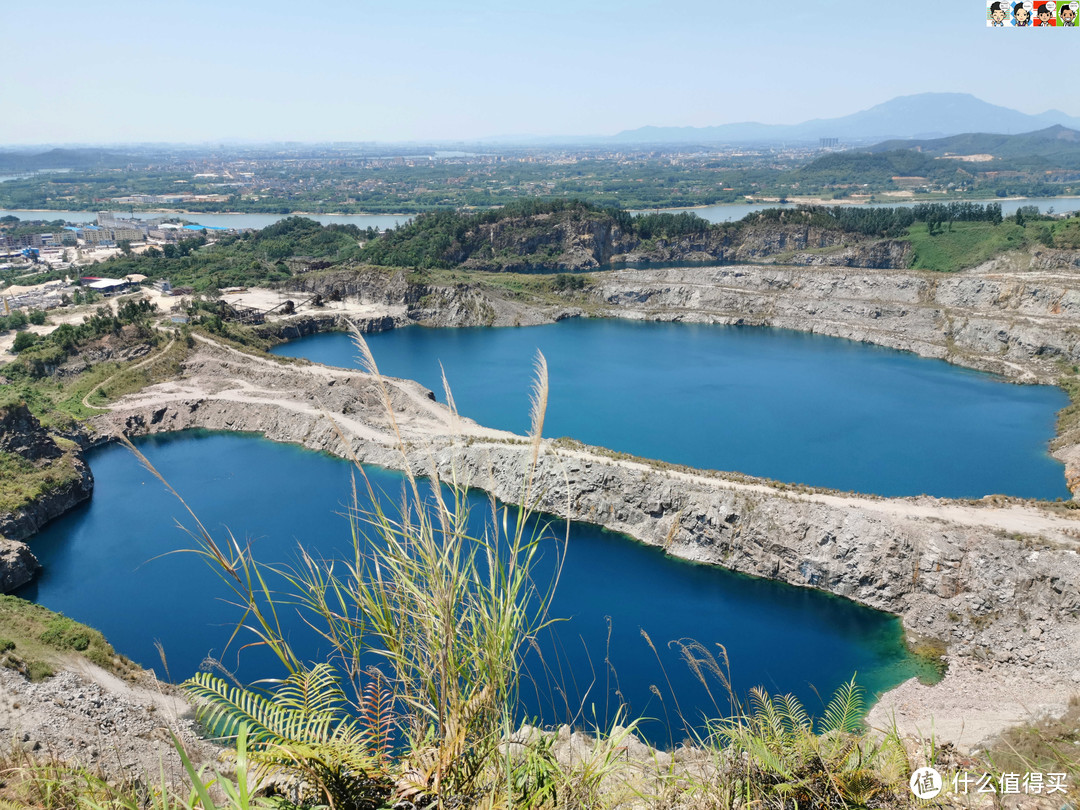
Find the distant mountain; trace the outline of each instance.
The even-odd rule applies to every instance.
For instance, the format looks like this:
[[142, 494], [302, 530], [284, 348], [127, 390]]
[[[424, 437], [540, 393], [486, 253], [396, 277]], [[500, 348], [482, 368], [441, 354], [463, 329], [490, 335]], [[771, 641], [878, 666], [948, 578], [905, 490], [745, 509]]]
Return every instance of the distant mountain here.
[[998, 159], [1021, 158], [1036, 154], [1073, 153], [1080, 154], [1080, 131], [1059, 125], [1055, 125], [1044, 129], [1019, 135], [995, 134], [982, 132], [970, 133], [929, 140], [898, 139], [881, 142], [862, 150], [873, 153], [877, 153], [903, 149], [915, 149], [931, 155], [991, 155]]
[[813, 120], [791, 125], [770, 125], [755, 123], [738, 123], [707, 127], [662, 127], [650, 126], [622, 132], [612, 137], [611, 141], [623, 143], [785, 143], [815, 142], [820, 138], [836, 137], [844, 141], [880, 141], [904, 138], [933, 138], [973, 132], [1010, 134], [1024, 133], [1054, 125], [1080, 129], [1080, 120], [1056, 110], [1030, 115], [983, 101], [969, 94], [949, 93], [926, 93], [896, 98], [862, 111], [838, 118]]
[[1060, 171], [1080, 172], [1080, 132], [1057, 125], [1038, 131], [1017, 135], [971, 133], [930, 140], [891, 140], [868, 147], [828, 153], [799, 168], [796, 172], [799, 181], [811, 184], [860, 182], [886, 186], [894, 176], [924, 177], [938, 183], [947, 183], [961, 178], [966, 181], [978, 173], [1007, 171], [1037, 173]]
[[56, 148], [43, 152], [17, 151], [0, 151], [0, 170], [22, 172], [64, 169], [78, 170], [100, 168], [118, 168], [126, 166], [134, 160], [133, 156], [109, 150], [94, 148]]

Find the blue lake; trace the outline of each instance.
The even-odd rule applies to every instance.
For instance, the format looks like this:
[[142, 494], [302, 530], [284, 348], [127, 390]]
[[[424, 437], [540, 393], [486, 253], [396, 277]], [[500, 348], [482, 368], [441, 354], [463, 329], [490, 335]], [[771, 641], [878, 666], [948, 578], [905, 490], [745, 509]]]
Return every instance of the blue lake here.
[[[536, 683], [524, 686], [525, 714], [561, 723], [583, 705], [586, 718], [611, 718], [621, 695], [632, 713], [657, 718], [644, 729], [659, 745], [683, 739], [679, 711], [695, 725], [702, 716], [727, 712], [726, 697], [716, 705], [668, 643], [691, 638], [715, 652], [719, 643], [727, 648], [735, 690], [741, 694], [754, 685], [799, 695], [811, 710], [853, 674], [872, 694], [927, 670], [906, 652], [898, 619], [825, 594], [673, 560], [654, 549], [587, 525], [573, 525], [551, 615], [568, 619], [540, 640], [544, 658], [567, 697], [559, 698], [533, 655], [528, 662]], [[279, 665], [253, 650], [239, 651], [247, 636], [225, 649], [240, 612], [223, 600], [229, 595], [215, 574], [195, 554], [171, 553], [195, 544], [176, 524], [194, 525], [174, 497], [124, 448], [112, 444], [89, 454], [97, 485], [91, 501], [46, 527], [31, 543], [45, 570], [18, 594], [101, 629], [117, 649], [142, 664], [162, 670], [154, 642], [161, 642], [174, 681], [192, 675], [208, 657], [218, 659], [244, 681], [283, 676]], [[349, 557], [349, 523], [343, 514], [349, 502], [352, 467], [342, 460], [249, 435], [190, 432], [141, 440], [138, 446], [221, 541], [229, 528], [241, 542], [251, 541], [260, 560], [278, 563], [296, 562], [298, 543], [316, 555]], [[290, 607], [281, 613], [293, 642], [304, 656], [319, 657], [318, 642]], [[368, 467], [370, 479], [389, 496], [383, 502], [401, 501], [402, 476]], [[538, 581], [546, 583], [561, 543], [552, 538], [541, 561]], [[487, 499], [473, 498], [476, 531], [480, 532]], [[660, 661], [643, 639], [642, 630], [653, 640]], [[725, 694], [714, 681], [713, 693]]]
[[[994, 493], [1049, 499], [1069, 497], [1062, 464], [1047, 454], [1057, 413], [1069, 400], [1057, 387], [1011, 385], [994, 376], [868, 344], [778, 329], [591, 319], [575, 319], [538, 327], [441, 329], [411, 327], [367, 336], [382, 373], [421, 381], [443, 400], [439, 363], [444, 367], [459, 411], [484, 425], [522, 433], [527, 430], [532, 361], [538, 348], [548, 359], [551, 392], [544, 432], [549, 437], [567, 436], [623, 452], [708, 469], [736, 471], [783, 481], [893, 496], [927, 494], [943, 497], [980, 497]], [[346, 334], [329, 332], [278, 346], [274, 352], [339, 366], [355, 366], [356, 349]]]

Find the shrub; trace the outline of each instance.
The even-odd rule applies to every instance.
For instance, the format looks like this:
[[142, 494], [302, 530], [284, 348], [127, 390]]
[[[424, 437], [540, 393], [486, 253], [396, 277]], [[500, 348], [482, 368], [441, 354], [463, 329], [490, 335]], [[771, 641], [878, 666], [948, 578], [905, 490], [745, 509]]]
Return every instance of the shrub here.
[[33, 346], [37, 342], [37, 337], [34, 333], [24, 331], [17, 334], [12, 347], [12, 352], [19, 353]]

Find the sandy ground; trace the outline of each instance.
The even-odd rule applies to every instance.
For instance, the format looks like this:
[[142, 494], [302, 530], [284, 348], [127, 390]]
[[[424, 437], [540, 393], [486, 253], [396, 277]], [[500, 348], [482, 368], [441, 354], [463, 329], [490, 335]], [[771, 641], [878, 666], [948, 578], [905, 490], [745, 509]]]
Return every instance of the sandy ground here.
[[[336, 314], [348, 317], [365, 318], [384, 315], [399, 316], [405, 314], [406, 306], [395, 306], [364, 304], [356, 299], [349, 299], [336, 302], [325, 300], [322, 307], [311, 306], [311, 294], [292, 291], [273, 290], [262, 288], [248, 288], [241, 292], [223, 293], [221, 298], [231, 304], [265, 311], [279, 307], [287, 300], [293, 300], [296, 314], [306, 315], [313, 314]], [[267, 317], [271, 320], [288, 317], [279, 312], [274, 312]]]
[[999, 667], [989, 666], [966, 659], [950, 660], [949, 670], [941, 683], [929, 687], [912, 679], [885, 693], [866, 718], [873, 728], [886, 731], [895, 726], [902, 734], [924, 740], [951, 741], [961, 752], [982, 749], [1003, 729], [1050, 715], [1059, 715], [1071, 696], [1080, 693], [1080, 678], [1069, 684], [1044, 682], [1034, 683], [1030, 677]]

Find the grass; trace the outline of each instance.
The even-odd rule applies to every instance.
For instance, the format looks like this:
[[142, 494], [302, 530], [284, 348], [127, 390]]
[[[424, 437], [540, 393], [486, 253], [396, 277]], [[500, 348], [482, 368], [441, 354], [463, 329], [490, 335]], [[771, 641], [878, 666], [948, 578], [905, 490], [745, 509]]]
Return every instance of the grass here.
[[75, 459], [69, 452], [56, 459], [39, 466], [16, 454], [0, 451], [0, 513], [10, 513], [15, 512], [36, 500], [78, 479], [79, 473], [75, 466]]
[[0, 665], [20, 671], [32, 680], [40, 680], [53, 674], [54, 669], [73, 655], [77, 655], [113, 673], [124, 675], [133, 671], [133, 665], [115, 652], [100, 632], [40, 606], [9, 595], [0, 595], [0, 625], [3, 637], [0, 641]]
[[190, 351], [186, 341], [178, 339], [151, 359], [149, 363], [143, 364], [147, 357], [119, 366], [113, 374], [107, 377], [88, 400], [92, 405], [99, 404], [103, 406], [107, 403], [156, 383], [177, 378], [183, 363]]
[[998, 225], [981, 222], [958, 222], [934, 235], [930, 235], [926, 223], [912, 225], [904, 239], [912, 245], [911, 269], [953, 272], [973, 267], [1008, 251], [1024, 250], [1037, 243], [1050, 226], [1046, 223], [1034, 222], [1022, 227], [1008, 220]]

